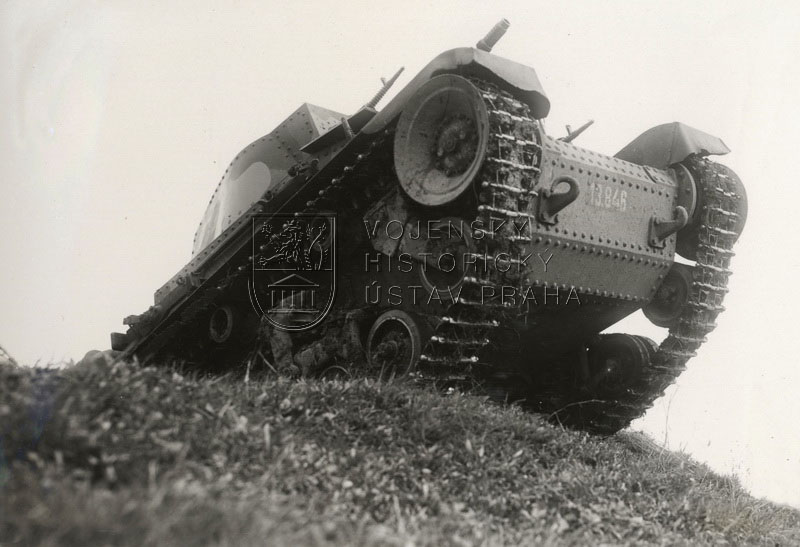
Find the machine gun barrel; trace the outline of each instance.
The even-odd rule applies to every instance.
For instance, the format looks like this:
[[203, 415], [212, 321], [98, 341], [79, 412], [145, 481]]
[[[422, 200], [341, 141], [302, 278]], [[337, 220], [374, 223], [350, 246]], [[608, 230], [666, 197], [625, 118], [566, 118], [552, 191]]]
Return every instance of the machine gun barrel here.
[[511, 23], [506, 19], [502, 19], [476, 44], [476, 48], [490, 53], [492, 49], [505, 33], [508, 29]]

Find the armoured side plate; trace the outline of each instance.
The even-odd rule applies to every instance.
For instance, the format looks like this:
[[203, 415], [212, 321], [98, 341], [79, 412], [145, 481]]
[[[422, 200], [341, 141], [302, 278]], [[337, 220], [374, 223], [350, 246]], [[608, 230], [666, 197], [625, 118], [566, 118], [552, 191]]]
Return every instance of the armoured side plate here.
[[567, 185], [562, 182], [557, 190], [552, 183], [565, 178], [574, 179], [579, 189], [578, 197], [559, 212], [558, 224], [552, 224], [543, 219], [541, 199], [535, 212], [538, 228], [531, 244], [531, 251], [546, 257], [552, 254], [553, 258], [547, 270], [534, 272], [533, 281], [572, 285], [582, 288], [585, 292], [639, 301], [649, 299], [672, 260], [675, 238], [667, 239], [662, 249], [649, 246], [649, 222], [652, 217], [669, 220], [673, 218], [676, 184], [666, 171], [652, 169], [650, 173], [643, 167], [596, 153], [544, 135], [541, 184], [537, 189], [542, 197], [547, 190], [563, 193]]

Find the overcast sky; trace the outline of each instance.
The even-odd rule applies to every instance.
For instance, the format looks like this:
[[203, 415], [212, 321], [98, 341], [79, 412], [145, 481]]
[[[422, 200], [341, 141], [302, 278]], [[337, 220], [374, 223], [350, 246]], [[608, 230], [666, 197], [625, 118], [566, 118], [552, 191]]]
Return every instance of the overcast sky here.
[[[90, 348], [108, 348], [108, 332], [122, 329], [121, 318], [152, 305], [152, 293], [188, 261], [193, 235], [209, 197], [229, 161], [245, 145], [268, 132], [304, 101], [350, 114], [375, 93], [382, 77], [405, 65], [398, 90], [430, 59], [445, 49], [473, 45], [501, 16], [511, 20], [511, 29], [493, 52], [535, 67], [553, 106], [546, 126], [553, 135], [592, 118], [597, 123], [578, 140], [580, 145], [611, 155], [645, 129], [664, 122], [681, 121], [722, 138], [734, 152], [721, 159], [741, 176], [749, 192], [749, 224], [737, 248], [726, 313], [678, 383], [637, 426], [725, 472], [735, 471], [755, 494], [800, 506], [800, 372], [795, 348], [798, 334], [796, 294], [800, 249], [796, 236], [800, 187], [796, 174], [800, 86], [800, 9], [795, 2], [636, 2], [348, 2], [322, 3], [173, 1], [169, 2], [78, 1], [44, 2], [3, 1], [0, 10], [0, 343], [22, 363], [78, 359]], [[659, 341], [666, 335], [637, 315], [613, 329], [646, 334]]]

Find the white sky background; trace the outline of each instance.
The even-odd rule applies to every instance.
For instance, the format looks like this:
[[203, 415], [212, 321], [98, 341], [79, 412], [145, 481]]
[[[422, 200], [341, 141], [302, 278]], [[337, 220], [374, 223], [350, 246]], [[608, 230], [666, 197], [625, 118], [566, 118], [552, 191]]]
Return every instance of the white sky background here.
[[[485, 2], [338, 2], [334, 3], [65, 1], [39, 2], [2, 2], [0, 16], [0, 344], [25, 364], [79, 358], [90, 348], [108, 348], [108, 332], [123, 329], [121, 318], [152, 305], [152, 293], [189, 260], [193, 232], [226, 165], [242, 147], [271, 130], [304, 101], [347, 113], [354, 111], [377, 91], [379, 78], [407, 66], [395, 92], [441, 50], [472, 45], [502, 16], [513, 24], [494, 53], [535, 67], [553, 105], [546, 127], [556, 135], [593, 117], [597, 122], [577, 143], [611, 155], [649, 126], [677, 120], [721, 137], [734, 152], [721, 160], [739, 173], [749, 191], [749, 221], [737, 249], [726, 312], [689, 369], [637, 426], [727, 473], [735, 471], [755, 494], [800, 506], [800, 371], [797, 366], [797, 269], [800, 265], [797, 131], [800, 126], [800, 7], [794, 2], [632, 2], [518, 2], [492, 6]], [[636, 315], [618, 328], [662, 340], [665, 334]]]

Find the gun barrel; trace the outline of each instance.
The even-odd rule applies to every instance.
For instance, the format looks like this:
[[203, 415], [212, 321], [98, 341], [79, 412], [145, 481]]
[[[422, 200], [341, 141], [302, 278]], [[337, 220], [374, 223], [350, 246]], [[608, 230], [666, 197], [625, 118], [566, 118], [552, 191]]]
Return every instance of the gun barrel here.
[[492, 49], [505, 33], [508, 29], [511, 23], [506, 19], [502, 19], [476, 44], [476, 48], [490, 53]]

